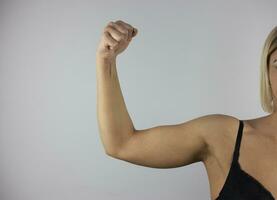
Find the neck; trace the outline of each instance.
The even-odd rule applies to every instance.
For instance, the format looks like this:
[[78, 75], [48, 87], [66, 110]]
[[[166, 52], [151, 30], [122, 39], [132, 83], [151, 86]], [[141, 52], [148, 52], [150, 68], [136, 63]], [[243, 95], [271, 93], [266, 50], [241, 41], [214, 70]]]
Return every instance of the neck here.
[[274, 128], [275, 126], [277, 130], [277, 117], [276, 106], [275, 108], [275, 112], [272, 113], [265, 118], [267, 118], [266, 122], [267, 120], [266, 126]]

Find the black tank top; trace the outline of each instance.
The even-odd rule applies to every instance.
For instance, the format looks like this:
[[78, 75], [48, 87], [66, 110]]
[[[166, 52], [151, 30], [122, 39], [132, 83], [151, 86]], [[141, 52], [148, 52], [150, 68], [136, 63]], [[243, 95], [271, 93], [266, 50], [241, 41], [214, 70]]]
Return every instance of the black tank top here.
[[239, 120], [239, 127], [236, 139], [235, 146], [233, 153], [232, 162], [227, 176], [224, 184], [218, 196], [215, 200], [275, 200], [271, 192], [264, 187], [259, 181], [242, 169], [238, 161], [239, 157], [239, 152], [240, 146], [243, 130], [244, 125], [242, 120]]

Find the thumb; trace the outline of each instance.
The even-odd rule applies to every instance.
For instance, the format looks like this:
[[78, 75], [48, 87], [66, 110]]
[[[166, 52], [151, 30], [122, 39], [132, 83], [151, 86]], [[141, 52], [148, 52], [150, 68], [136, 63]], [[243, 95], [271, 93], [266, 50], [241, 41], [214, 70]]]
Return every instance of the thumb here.
[[138, 32], [139, 31], [135, 28], [134, 28], [132, 33], [132, 37], [136, 36]]

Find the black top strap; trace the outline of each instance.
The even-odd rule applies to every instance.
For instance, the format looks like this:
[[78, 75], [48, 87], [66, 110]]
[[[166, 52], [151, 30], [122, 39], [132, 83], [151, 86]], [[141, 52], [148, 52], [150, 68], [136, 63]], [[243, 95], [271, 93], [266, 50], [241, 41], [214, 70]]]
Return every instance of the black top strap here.
[[241, 141], [243, 130], [244, 124], [242, 120], [239, 120], [239, 127], [236, 139], [234, 152], [233, 153], [233, 162], [237, 162], [239, 157], [239, 153]]

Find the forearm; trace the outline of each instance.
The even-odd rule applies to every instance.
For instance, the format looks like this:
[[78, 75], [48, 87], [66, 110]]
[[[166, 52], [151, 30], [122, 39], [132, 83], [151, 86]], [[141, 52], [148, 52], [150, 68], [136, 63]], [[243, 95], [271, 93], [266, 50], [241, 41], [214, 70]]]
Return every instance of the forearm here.
[[134, 132], [135, 129], [132, 122], [125, 104], [120, 85], [116, 68], [116, 59], [111, 59], [107, 60], [97, 57], [96, 65], [97, 75], [97, 114], [99, 130], [101, 139], [105, 149], [106, 153], [112, 154], [116, 153], [121, 146], [127, 141]]

